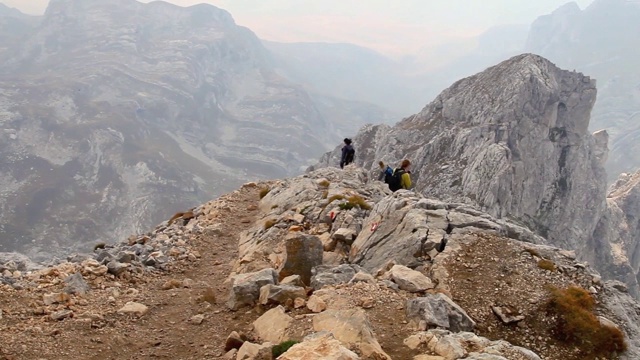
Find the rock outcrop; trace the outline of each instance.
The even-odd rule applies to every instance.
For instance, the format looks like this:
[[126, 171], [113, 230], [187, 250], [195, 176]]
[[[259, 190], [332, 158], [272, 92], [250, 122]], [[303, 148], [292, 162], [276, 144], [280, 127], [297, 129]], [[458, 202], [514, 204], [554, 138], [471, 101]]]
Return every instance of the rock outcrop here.
[[[619, 226], [625, 220], [620, 206], [606, 200], [606, 174], [603, 166], [607, 158], [607, 133], [603, 131], [592, 134], [588, 133], [590, 113], [596, 99], [595, 81], [579, 73], [562, 70], [547, 60], [536, 55], [524, 54], [510, 59], [471, 77], [459, 81], [443, 92], [418, 114], [408, 117], [393, 127], [382, 125], [364, 127], [354, 139], [359, 155], [356, 162], [370, 171], [370, 176], [377, 176], [379, 159], [392, 163], [406, 157], [413, 161], [412, 175], [416, 191], [446, 202], [472, 204], [495, 218], [505, 219], [529, 229], [555, 246], [576, 251], [580, 258], [589, 260], [608, 278], [617, 278], [627, 283], [633, 295], [638, 293], [637, 266], [633, 259], [639, 236]], [[331, 166], [336, 162], [337, 150], [325, 155], [315, 167]], [[433, 246], [435, 234], [431, 234], [428, 247]], [[636, 203], [629, 197], [627, 208]]]
[[635, 172], [640, 166], [638, 142], [640, 131], [637, 124], [640, 114], [640, 72], [636, 66], [638, 59], [638, 39], [633, 34], [640, 32], [640, 5], [634, 1], [608, 0], [598, 0], [581, 10], [575, 2], [566, 4], [550, 14], [540, 17], [532, 24], [525, 47], [526, 51], [535, 53], [545, 57], [564, 68], [573, 69], [590, 74], [598, 80], [599, 95], [592, 114], [591, 125], [593, 129], [607, 129], [611, 136], [611, 153], [606, 166], [609, 183], [614, 182], [622, 172]]

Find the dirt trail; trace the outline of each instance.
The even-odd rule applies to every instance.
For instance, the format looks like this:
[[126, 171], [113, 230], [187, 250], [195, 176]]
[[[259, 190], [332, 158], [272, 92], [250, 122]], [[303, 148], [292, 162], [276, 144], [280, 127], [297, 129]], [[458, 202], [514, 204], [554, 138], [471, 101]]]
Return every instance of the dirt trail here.
[[[189, 244], [201, 254], [201, 259], [165, 273], [146, 275], [135, 283], [118, 280], [120, 287], [119, 294], [113, 294], [113, 287], [93, 290], [89, 294], [68, 306], [75, 314], [92, 313], [96, 315], [93, 321], [76, 318], [55, 322], [44, 316], [33, 315], [43, 294], [30, 292], [0, 292], [0, 309], [4, 309], [4, 315], [0, 321], [0, 359], [199, 359], [216, 358], [222, 354], [226, 336], [233, 330], [248, 330], [251, 323], [258, 316], [252, 308], [230, 313], [225, 305], [229, 285], [224, 283], [230, 273], [232, 261], [237, 258], [238, 235], [242, 229], [255, 220], [257, 205], [259, 198], [257, 187], [244, 187], [237, 192], [222, 197], [229, 205], [228, 211], [221, 211], [215, 222], [223, 225], [218, 235], [199, 235]], [[137, 301], [149, 307], [148, 313], [140, 318], [115, 313], [127, 301]], [[192, 279], [194, 285], [162, 291], [162, 285], [171, 280], [180, 280]], [[205, 315], [202, 324], [193, 324], [188, 319], [199, 314]], [[216, 295], [212, 304], [203, 299], [205, 293]]]

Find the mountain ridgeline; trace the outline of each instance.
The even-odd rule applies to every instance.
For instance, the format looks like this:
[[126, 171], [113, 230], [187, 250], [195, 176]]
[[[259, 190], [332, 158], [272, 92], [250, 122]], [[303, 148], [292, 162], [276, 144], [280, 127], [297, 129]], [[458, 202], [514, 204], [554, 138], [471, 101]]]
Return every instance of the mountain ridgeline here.
[[[403, 120], [393, 127], [384, 125], [366, 126], [353, 139], [359, 155], [355, 163], [370, 170], [375, 177], [380, 159], [391, 164], [403, 158], [412, 159], [415, 190], [428, 196], [446, 201], [472, 204], [498, 218], [505, 218], [527, 227], [546, 239], [548, 244], [576, 251], [579, 257], [592, 263], [604, 276], [618, 279], [626, 283], [634, 294], [638, 294], [637, 276], [640, 265], [637, 255], [639, 242], [637, 205], [638, 175], [621, 178], [608, 197], [606, 172], [603, 166], [607, 159], [607, 132], [588, 133], [590, 112], [596, 99], [595, 81], [579, 73], [562, 70], [544, 58], [529, 53], [512, 58], [471, 77], [456, 82], [420, 112]], [[315, 167], [333, 166], [338, 159], [339, 149], [325, 155]]]
[[30, 17], [9, 9], [0, 10], [0, 188], [0, 251], [20, 251], [41, 259], [68, 252], [68, 247], [88, 250], [88, 243], [117, 241], [222, 193], [230, 191], [248, 179], [273, 178], [295, 174], [342, 136], [367, 122], [385, 121], [384, 111], [373, 105], [314, 95], [277, 74], [271, 54], [251, 31], [235, 24], [230, 13], [207, 4], [184, 8], [163, 2], [142, 3], [132, 0], [51, 0], [43, 17]]

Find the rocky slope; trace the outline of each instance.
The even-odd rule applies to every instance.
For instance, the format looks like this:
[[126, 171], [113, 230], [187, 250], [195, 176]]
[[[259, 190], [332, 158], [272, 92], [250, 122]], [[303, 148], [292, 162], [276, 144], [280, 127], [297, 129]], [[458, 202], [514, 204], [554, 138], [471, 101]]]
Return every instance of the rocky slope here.
[[3, 264], [0, 297], [0, 356], [25, 359], [180, 358], [272, 359], [273, 346], [288, 340], [300, 341], [277, 359], [498, 359], [595, 359], [596, 352], [586, 344], [568, 342], [553, 332], [560, 318], [548, 311], [549, 287], [579, 286], [597, 302], [595, 322], [623, 331], [628, 350], [621, 354], [599, 353], [600, 358], [634, 359], [640, 356], [639, 331], [640, 305], [630, 298], [623, 283], [603, 281], [589, 265], [576, 261], [575, 253], [537, 244], [546, 240], [506, 220], [500, 220], [467, 205], [437, 201], [406, 190], [391, 194], [383, 183], [369, 179], [366, 171], [349, 165], [345, 171], [327, 168], [300, 177], [258, 184], [250, 183], [230, 194], [195, 208], [193, 214], [162, 223], [151, 232], [131, 237], [127, 242], [95, 251], [92, 255], [75, 255], [53, 267], [17, 270], [18, 264]]
[[[419, 113], [403, 120], [395, 126], [367, 126], [354, 139], [359, 156], [356, 162], [375, 173], [379, 159], [394, 163], [404, 157], [413, 160], [413, 178], [417, 192], [443, 200], [476, 205], [493, 216], [510, 219], [530, 229], [556, 246], [576, 251], [580, 259], [589, 259], [607, 278], [616, 278], [630, 285], [632, 293], [637, 294], [637, 266], [634, 261], [638, 237], [636, 233], [616, 226], [629, 220], [611, 204], [617, 200], [606, 201], [606, 176], [603, 165], [607, 159], [607, 132], [601, 131], [592, 135], [588, 132], [590, 112], [596, 99], [595, 82], [582, 74], [562, 70], [543, 58], [527, 54], [515, 57], [474, 76], [459, 81], [446, 90]], [[337, 150], [323, 157], [318, 167], [335, 165]]]
[[569, 3], [550, 14], [539, 18], [533, 23], [526, 46], [526, 50], [542, 55], [564, 68], [575, 69], [589, 74], [598, 80], [599, 97], [593, 112], [591, 125], [595, 129], [607, 129], [612, 137], [610, 158], [606, 166], [609, 174], [609, 181], [613, 182], [621, 172], [635, 172], [640, 165], [637, 148], [638, 129], [637, 121], [640, 110], [640, 74], [636, 65], [640, 59], [640, 41], [636, 35], [640, 30], [640, 4], [634, 1], [616, 0], [597, 0], [582, 11], [576, 3]]
[[0, 251], [21, 251], [37, 258], [49, 257], [58, 250], [98, 242], [111, 242], [144, 229], [164, 218], [232, 189], [250, 178], [274, 178], [301, 172], [301, 168], [362, 120], [377, 122], [379, 113], [366, 105], [312, 98], [307, 91], [276, 74], [268, 51], [250, 30], [237, 26], [228, 12], [205, 4], [184, 8], [161, 2], [145, 4], [132, 0], [104, 1], [52, 0], [40, 24], [19, 34], [11, 31], [11, 41], [0, 37], [0, 59], [0, 205]]

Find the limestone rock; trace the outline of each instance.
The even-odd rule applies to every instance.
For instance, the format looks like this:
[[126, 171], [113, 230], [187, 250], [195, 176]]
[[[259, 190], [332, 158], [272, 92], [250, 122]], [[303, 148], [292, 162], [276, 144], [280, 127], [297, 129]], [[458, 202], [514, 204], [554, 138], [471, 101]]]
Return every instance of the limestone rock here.
[[311, 273], [312, 268], [322, 264], [323, 256], [323, 247], [321, 242], [318, 237], [301, 234], [290, 234], [285, 240], [286, 258], [282, 267], [279, 272], [281, 279], [291, 275], [299, 275], [303, 283], [310, 284], [312, 274]]
[[227, 338], [225, 342], [224, 351], [228, 352], [229, 351], [233, 349], [239, 349], [245, 341], [247, 339], [245, 339], [239, 335], [236, 331], [232, 331]]
[[318, 296], [314, 295], [312, 295], [308, 300], [306, 305], [309, 310], [315, 313], [319, 313], [325, 310], [326, 310], [327, 306], [323, 299]]
[[271, 304], [284, 304], [288, 300], [294, 300], [297, 298], [306, 298], [306, 292], [304, 288], [295, 286], [283, 285], [278, 285], [268, 284], [261, 288], [260, 293], [259, 302], [264, 305]]
[[420, 272], [401, 265], [394, 265], [388, 273], [389, 278], [398, 285], [400, 289], [411, 292], [421, 292], [435, 287], [431, 280]]
[[276, 344], [278, 344], [286, 340], [286, 331], [293, 319], [285, 313], [284, 307], [279, 306], [268, 311], [258, 318], [253, 324], [254, 330], [260, 339]]
[[64, 279], [64, 281], [66, 284], [64, 291], [69, 294], [85, 295], [86, 293], [90, 291], [90, 287], [84, 280], [81, 273], [76, 273], [71, 275]]
[[376, 339], [370, 324], [363, 310], [357, 309], [349, 310], [328, 310], [313, 317], [313, 327], [315, 331], [330, 331], [336, 339], [346, 345], [358, 347], [365, 358], [372, 356], [376, 356], [382, 359], [391, 359], [382, 349]]
[[141, 316], [145, 315], [148, 311], [148, 307], [143, 304], [136, 302], [131, 302], [131, 301], [126, 303], [123, 307], [118, 310], [118, 313], [125, 314], [132, 314], [137, 316]]
[[280, 281], [280, 285], [284, 285], [300, 287], [304, 287], [304, 283], [303, 283], [301, 278], [300, 275], [292, 275], [287, 277], [286, 277]]
[[277, 360], [308, 360], [313, 359], [336, 360], [357, 360], [361, 359], [358, 355], [341, 345], [340, 341], [336, 340], [331, 333], [322, 332], [315, 336], [310, 336], [304, 339], [304, 341], [291, 347], [288, 351], [281, 355]]
[[272, 360], [272, 344], [268, 342], [261, 345], [248, 342], [244, 342], [240, 348], [237, 353], [236, 360]]
[[274, 269], [265, 269], [257, 272], [237, 275], [232, 278], [233, 281], [227, 305], [231, 310], [236, 310], [245, 305], [252, 305], [256, 303], [260, 296], [260, 290], [263, 286], [271, 284], [277, 284], [278, 280], [278, 275]]
[[408, 300], [405, 311], [407, 318], [411, 325], [421, 330], [425, 330], [435, 326], [445, 329], [449, 329], [456, 332], [461, 331], [472, 331], [475, 326], [475, 322], [467, 315], [465, 311], [456, 304], [444, 294], [439, 293], [434, 295], [428, 294], [424, 297], [416, 298]]
[[317, 290], [325, 286], [347, 283], [354, 277], [357, 272], [361, 271], [360, 267], [356, 265], [343, 264], [338, 266], [330, 266], [324, 265], [313, 268], [313, 275], [311, 279], [311, 287]]

